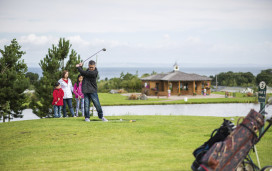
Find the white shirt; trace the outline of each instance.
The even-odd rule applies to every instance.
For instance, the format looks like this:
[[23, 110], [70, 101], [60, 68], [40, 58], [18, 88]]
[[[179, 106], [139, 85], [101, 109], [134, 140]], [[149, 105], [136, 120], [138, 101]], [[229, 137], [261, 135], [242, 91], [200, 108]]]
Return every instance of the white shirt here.
[[68, 78], [68, 84], [61, 78], [58, 82], [60, 83], [61, 87], [62, 88], [64, 92], [64, 96], [63, 99], [66, 99], [73, 98], [72, 91], [73, 93], [73, 88], [71, 80]]

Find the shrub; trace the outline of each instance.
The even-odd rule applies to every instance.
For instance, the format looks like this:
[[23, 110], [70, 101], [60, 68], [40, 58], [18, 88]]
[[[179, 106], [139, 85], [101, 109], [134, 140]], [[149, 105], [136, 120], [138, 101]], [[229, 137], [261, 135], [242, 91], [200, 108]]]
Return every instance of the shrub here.
[[138, 98], [139, 97], [135, 94], [131, 94], [129, 97], [129, 100], [137, 100]]
[[118, 92], [119, 93], [126, 93], [128, 92], [123, 89], [119, 89]]
[[253, 97], [253, 93], [249, 92], [245, 94], [247, 95], [245, 96], [249, 97]]

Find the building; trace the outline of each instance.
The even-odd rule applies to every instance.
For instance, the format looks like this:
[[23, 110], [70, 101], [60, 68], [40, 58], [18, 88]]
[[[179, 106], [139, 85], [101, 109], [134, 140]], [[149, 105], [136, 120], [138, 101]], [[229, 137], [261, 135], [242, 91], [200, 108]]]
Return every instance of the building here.
[[205, 76], [201, 76], [197, 74], [192, 74], [186, 73], [179, 71], [179, 67], [176, 63], [174, 66], [174, 70], [171, 72], [164, 74], [159, 74], [153, 75], [143, 78], [141, 78], [142, 84], [142, 93], [152, 96], [167, 96], [170, 89], [172, 95], [199, 95], [204, 94], [202, 95], [210, 94], [211, 92], [210, 85], [211, 87], [211, 78]]

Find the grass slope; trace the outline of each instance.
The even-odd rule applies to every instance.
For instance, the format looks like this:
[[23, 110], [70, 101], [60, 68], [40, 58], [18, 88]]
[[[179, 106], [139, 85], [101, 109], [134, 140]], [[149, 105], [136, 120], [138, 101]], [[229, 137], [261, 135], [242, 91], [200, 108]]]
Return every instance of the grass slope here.
[[[121, 116], [119, 117], [109, 117], [110, 122], [106, 123], [95, 119], [88, 123], [83, 121], [83, 118], [71, 118], [47, 119], [13, 122], [0, 124], [0, 170], [106, 170], [189, 170], [194, 158], [192, 154], [193, 150], [207, 140], [214, 129], [220, 126], [223, 120], [221, 117], [205, 117], [183, 116]], [[257, 146], [262, 166], [271, 164], [272, 158], [271, 141], [272, 139], [271, 128]], [[129, 122], [127, 121], [135, 118], [136, 122]], [[119, 122], [120, 117], [125, 121]]]

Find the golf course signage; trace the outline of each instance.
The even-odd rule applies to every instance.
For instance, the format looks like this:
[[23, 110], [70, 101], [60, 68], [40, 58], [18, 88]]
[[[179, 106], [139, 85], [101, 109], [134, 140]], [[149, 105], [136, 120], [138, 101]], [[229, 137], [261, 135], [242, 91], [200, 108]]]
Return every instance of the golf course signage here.
[[258, 92], [258, 100], [260, 103], [264, 103], [266, 99], [266, 83], [263, 81], [259, 83]]

